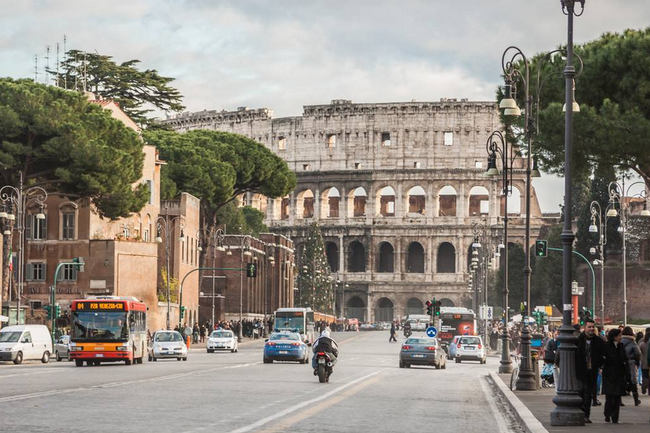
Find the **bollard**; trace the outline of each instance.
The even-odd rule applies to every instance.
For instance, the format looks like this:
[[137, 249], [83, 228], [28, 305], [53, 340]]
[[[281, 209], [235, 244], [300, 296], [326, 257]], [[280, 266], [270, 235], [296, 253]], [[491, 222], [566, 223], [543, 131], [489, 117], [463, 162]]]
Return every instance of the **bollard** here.
[[187, 338], [187, 343], [186, 343], [188, 350], [190, 347], [191, 341], [191, 337], [189, 336], [185, 337]]

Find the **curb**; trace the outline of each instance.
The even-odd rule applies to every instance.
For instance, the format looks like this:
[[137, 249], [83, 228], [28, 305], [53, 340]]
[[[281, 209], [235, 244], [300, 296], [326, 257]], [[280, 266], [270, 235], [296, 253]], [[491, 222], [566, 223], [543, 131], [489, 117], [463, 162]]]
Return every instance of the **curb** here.
[[507, 402], [510, 408], [526, 433], [548, 433], [548, 431], [532, 413], [505, 384], [498, 374], [490, 371], [489, 376], [496, 386], [498, 391]]

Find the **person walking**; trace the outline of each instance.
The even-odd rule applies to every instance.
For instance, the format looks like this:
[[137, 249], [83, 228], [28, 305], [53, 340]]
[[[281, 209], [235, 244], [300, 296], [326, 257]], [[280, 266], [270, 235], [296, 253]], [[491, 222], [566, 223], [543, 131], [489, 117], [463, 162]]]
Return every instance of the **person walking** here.
[[619, 419], [621, 400], [626, 391], [626, 385], [629, 380], [629, 369], [626, 360], [625, 350], [621, 342], [622, 337], [620, 329], [611, 329], [608, 334], [608, 340], [605, 346], [605, 358], [602, 373], [602, 391], [606, 396], [606, 400], [604, 408], [605, 422], [618, 423]]
[[605, 354], [605, 343], [596, 334], [595, 322], [591, 319], [585, 319], [584, 331], [579, 335], [577, 345], [577, 351], [575, 360], [576, 370], [576, 376], [579, 382], [579, 389], [582, 400], [582, 409], [585, 414], [585, 423], [591, 423], [590, 416], [592, 402], [599, 369], [602, 365]]
[[636, 342], [634, 331], [630, 326], [626, 326], [623, 330], [622, 335], [622, 344], [625, 349], [627, 363], [630, 373], [629, 389], [626, 390], [631, 392], [634, 399], [635, 407], [641, 404], [638, 391], [638, 370], [641, 360], [641, 352]]
[[390, 331], [390, 335], [389, 342], [397, 342], [396, 337], [396, 333], [395, 322], [393, 321], [391, 325]]
[[641, 341], [639, 346], [641, 351], [641, 361], [642, 381], [641, 385], [642, 393], [644, 394], [649, 390], [650, 375], [648, 359], [648, 349], [650, 345], [649, 341], [650, 339], [650, 328], [646, 328], [644, 337]]

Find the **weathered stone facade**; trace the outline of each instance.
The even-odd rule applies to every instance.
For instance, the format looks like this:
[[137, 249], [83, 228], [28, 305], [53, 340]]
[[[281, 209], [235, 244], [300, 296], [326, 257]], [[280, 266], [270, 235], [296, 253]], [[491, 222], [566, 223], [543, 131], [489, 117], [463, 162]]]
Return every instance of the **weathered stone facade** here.
[[[266, 212], [266, 222], [273, 231], [290, 237], [295, 242], [300, 270], [300, 250], [310, 223], [317, 220], [321, 225], [330, 263], [335, 277], [343, 282], [337, 298], [337, 306], [344, 305], [343, 315], [372, 321], [389, 320], [410, 313], [422, 314], [424, 302], [436, 295], [445, 305], [470, 306], [472, 295], [468, 290], [468, 253], [473, 240], [472, 224], [483, 220], [490, 226], [501, 226], [505, 210], [502, 201], [500, 180], [484, 177], [487, 163], [486, 141], [491, 132], [501, 128], [497, 105], [493, 102], [470, 102], [466, 100], [444, 99], [438, 102], [360, 104], [338, 99], [327, 105], [305, 106], [303, 116], [274, 119], [269, 109], [187, 113], [165, 121], [177, 130], [210, 129], [242, 134], [263, 144], [287, 161], [298, 177], [298, 186], [288, 197], [270, 200], [257, 196], [244, 197], [244, 202]], [[523, 243], [524, 227], [525, 160], [519, 157], [514, 160], [513, 194], [509, 197], [510, 242]], [[542, 222], [538, 201], [533, 189], [531, 206], [532, 240], [536, 237]]]

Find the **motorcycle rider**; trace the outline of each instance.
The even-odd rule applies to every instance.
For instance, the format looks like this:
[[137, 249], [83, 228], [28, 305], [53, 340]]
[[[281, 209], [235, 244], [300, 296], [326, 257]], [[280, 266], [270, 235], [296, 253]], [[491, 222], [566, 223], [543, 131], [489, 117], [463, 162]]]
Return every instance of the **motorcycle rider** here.
[[[337, 342], [330, 337], [330, 332], [328, 328], [327, 328], [322, 331], [321, 335], [313, 344], [312, 348], [314, 353], [323, 352], [327, 354], [330, 358], [332, 363], [332, 368], [336, 363], [339, 352]], [[314, 369], [314, 376], [318, 375], [318, 368], [317, 357], [313, 355], [312, 360], [312, 366]]]
[[404, 324], [403, 328], [403, 332], [405, 337], [408, 338], [412, 333], [411, 329], [411, 325], [410, 321], [408, 321]]

